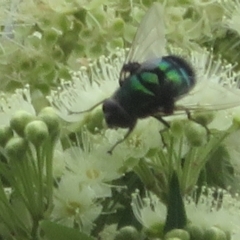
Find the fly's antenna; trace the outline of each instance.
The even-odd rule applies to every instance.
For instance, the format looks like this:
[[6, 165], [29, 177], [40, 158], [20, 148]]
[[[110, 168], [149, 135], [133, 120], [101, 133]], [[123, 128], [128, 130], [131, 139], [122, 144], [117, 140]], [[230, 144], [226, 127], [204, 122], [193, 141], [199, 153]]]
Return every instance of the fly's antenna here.
[[108, 154], [112, 155], [113, 150], [117, 147], [116, 146], [125, 141], [132, 132], [135, 126], [135, 124], [133, 127], [132, 125], [122, 139], [118, 140], [107, 152]]

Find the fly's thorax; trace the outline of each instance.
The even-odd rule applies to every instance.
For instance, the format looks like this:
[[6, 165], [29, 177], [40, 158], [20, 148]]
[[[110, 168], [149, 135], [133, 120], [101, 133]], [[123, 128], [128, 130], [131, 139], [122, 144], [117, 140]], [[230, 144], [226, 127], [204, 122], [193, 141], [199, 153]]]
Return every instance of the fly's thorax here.
[[117, 127], [124, 128], [130, 128], [134, 126], [136, 124], [137, 118], [135, 118], [129, 115], [117, 100], [113, 97], [108, 99], [107, 99], [103, 102], [103, 106], [102, 107], [105, 119], [106, 122], [109, 128], [119, 128]]
[[119, 81], [119, 85], [122, 86], [123, 82], [132, 75], [133, 75], [137, 72], [141, 65], [137, 62], [130, 62], [128, 63], [123, 65], [123, 66], [120, 73]]

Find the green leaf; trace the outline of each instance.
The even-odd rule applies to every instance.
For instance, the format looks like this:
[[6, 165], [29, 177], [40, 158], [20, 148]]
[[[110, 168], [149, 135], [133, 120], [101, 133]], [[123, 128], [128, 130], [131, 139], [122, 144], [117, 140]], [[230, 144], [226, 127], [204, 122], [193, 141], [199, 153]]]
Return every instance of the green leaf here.
[[43, 220], [40, 224], [41, 229], [43, 230], [46, 238], [50, 240], [54, 239], [63, 240], [69, 239], [74, 240], [93, 240], [95, 239], [89, 236], [84, 233], [78, 231], [78, 230], [61, 225], [47, 220]]
[[167, 214], [166, 223], [164, 227], [164, 233], [166, 233], [174, 229], [182, 229], [186, 226], [187, 222], [187, 218], [184, 204], [180, 189], [178, 177], [176, 173], [177, 172], [173, 172], [171, 180], [169, 186], [169, 194], [167, 210]]

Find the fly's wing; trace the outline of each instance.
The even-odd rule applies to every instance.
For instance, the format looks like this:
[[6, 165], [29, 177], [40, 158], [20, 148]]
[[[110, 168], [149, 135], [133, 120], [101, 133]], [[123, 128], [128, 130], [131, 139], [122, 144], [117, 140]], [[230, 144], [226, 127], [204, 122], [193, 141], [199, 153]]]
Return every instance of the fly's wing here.
[[205, 85], [201, 84], [197, 85], [192, 93], [191, 92], [183, 98], [181, 100], [177, 101], [176, 106], [181, 106], [180, 108], [176, 107], [177, 112], [186, 109], [190, 111], [198, 111], [221, 110], [240, 106], [240, 89], [235, 88], [231, 87], [231, 88], [224, 86], [222, 86], [218, 83], [210, 82], [206, 85], [205, 83]]
[[164, 30], [163, 13], [163, 8], [161, 4], [157, 3], [153, 3], [149, 10], [147, 11], [140, 24], [132, 44], [132, 46], [126, 59], [125, 63], [134, 62], [143, 63], [143, 62], [152, 58], [161, 58], [165, 51], [165, 47], [166, 43]]

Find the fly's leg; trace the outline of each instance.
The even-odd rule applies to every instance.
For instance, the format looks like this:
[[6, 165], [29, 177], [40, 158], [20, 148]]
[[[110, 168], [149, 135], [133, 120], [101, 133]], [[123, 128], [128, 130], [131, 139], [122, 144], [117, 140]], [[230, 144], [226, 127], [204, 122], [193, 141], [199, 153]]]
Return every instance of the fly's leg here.
[[205, 128], [205, 130], [207, 134], [207, 139], [209, 142], [211, 133], [210, 131], [206, 125], [207, 124], [202, 123], [199, 121], [198, 121], [192, 117], [190, 110], [190, 109], [187, 108], [183, 106], [177, 105], [179, 106], [175, 106], [174, 109], [174, 111], [184, 111], [186, 114], [189, 120], [194, 122], [200, 125]]
[[104, 102], [106, 100], [103, 100], [94, 105], [90, 108], [86, 110], [78, 112], [75, 112], [68, 109], [68, 112], [70, 115], [75, 114], [80, 114], [92, 111], [94, 109]]
[[163, 145], [165, 148], [167, 145], [164, 138], [163, 133], [167, 131], [168, 129], [169, 131], [170, 125], [170, 124], [161, 117], [156, 115], [156, 116], [153, 117], [155, 118], [162, 123], [165, 127], [164, 129], [163, 127], [163, 129], [159, 131]]
[[135, 125], [129, 128], [129, 129], [122, 139], [118, 140], [107, 152], [108, 154], [112, 155], [113, 150], [118, 146], [116, 145], [118, 145], [126, 140], [132, 132], [134, 128]]

